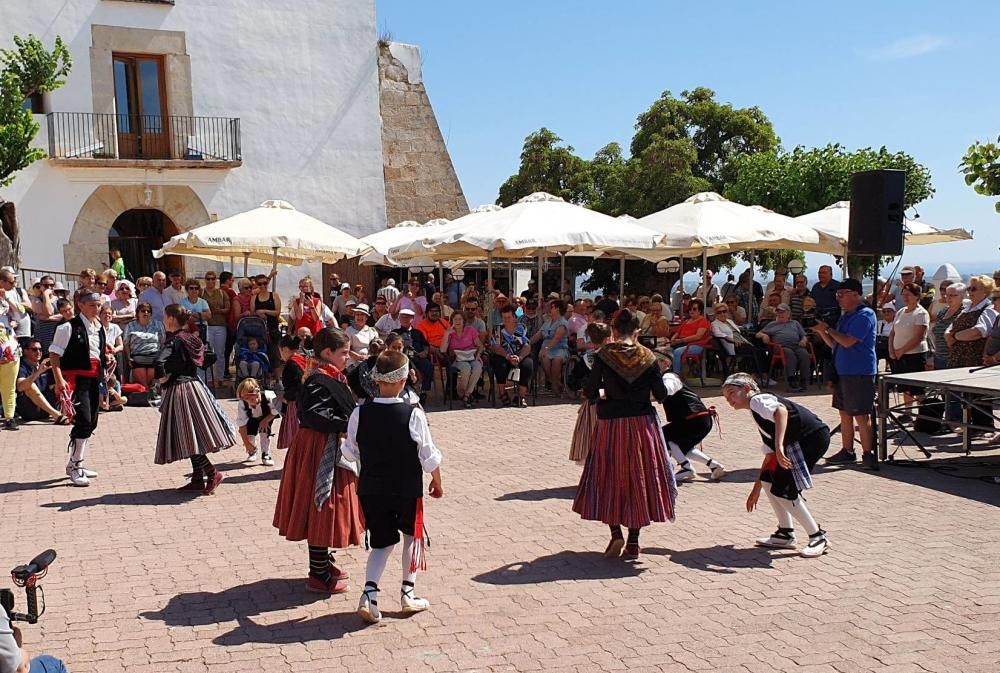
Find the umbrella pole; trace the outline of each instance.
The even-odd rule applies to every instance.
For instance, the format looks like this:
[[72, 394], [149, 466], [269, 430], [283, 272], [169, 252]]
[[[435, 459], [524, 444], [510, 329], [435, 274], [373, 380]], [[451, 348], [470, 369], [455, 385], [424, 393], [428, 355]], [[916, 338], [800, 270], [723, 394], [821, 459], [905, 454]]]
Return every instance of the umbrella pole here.
[[619, 277], [619, 300], [624, 306], [625, 286], [625, 259], [623, 256], [620, 260]]
[[488, 254], [487, 282], [488, 287], [492, 292], [493, 286], [493, 259], [492, 250]]
[[[709, 295], [707, 259], [707, 249], [703, 249], [702, 256], [702, 267], [703, 269], [701, 286], [703, 291], [703, 295], [702, 301], [707, 303]], [[705, 308], [706, 314], [710, 308], [707, 305]]]
[[[273, 255], [272, 258], [272, 272], [276, 272], [277, 267], [278, 247], [273, 247], [272, 250]], [[272, 277], [271, 284], [271, 291], [273, 292], [276, 288], [276, 273], [274, 273]]]
[[235, 274], [235, 264], [234, 257], [230, 255], [230, 266], [229, 268], [230, 272]]
[[848, 253], [847, 246], [845, 246], [844, 251], [842, 258], [842, 281], [848, 277]]
[[540, 254], [538, 260], [538, 283], [537, 283], [539, 298], [539, 302], [541, 303], [544, 297], [543, 288], [544, 258], [544, 255]]
[[508, 262], [508, 283], [509, 293], [513, 293], [515, 288], [514, 287], [514, 278], [513, 261], [511, 258]]
[[[565, 286], [566, 280], [566, 257], [565, 253], [560, 253], [561, 280], [561, 284], [559, 290], [561, 295]], [[572, 292], [568, 293], [572, 296]]]
[[443, 263], [439, 261], [438, 263], [439, 275], [439, 288], [442, 293], [444, 292], [444, 270]]
[[243, 276], [246, 277], [248, 276], [248, 266], [249, 252], [244, 252]]

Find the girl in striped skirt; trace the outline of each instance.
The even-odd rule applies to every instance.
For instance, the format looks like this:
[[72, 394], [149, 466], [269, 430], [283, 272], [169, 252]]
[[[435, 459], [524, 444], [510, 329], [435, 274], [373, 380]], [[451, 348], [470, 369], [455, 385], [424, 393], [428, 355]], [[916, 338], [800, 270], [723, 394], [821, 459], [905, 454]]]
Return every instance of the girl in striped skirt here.
[[803, 491], [812, 487], [811, 470], [828, 449], [830, 442], [830, 428], [810, 410], [790, 400], [768, 393], [762, 393], [753, 377], [743, 372], [728, 377], [723, 385], [723, 396], [734, 409], [750, 409], [763, 441], [762, 450], [765, 456], [757, 479], [746, 503], [748, 512], [752, 512], [756, 507], [764, 481], [770, 484], [767, 496], [778, 521], [778, 528], [772, 535], [755, 540], [757, 545], [772, 548], [795, 549], [793, 518], [809, 535], [809, 543], [798, 552], [802, 557], [815, 558], [825, 553], [829, 545], [826, 534], [816, 522], [801, 495]]
[[[570, 460], [583, 466], [590, 451], [591, 444], [596, 433], [597, 425], [597, 415], [596, 404], [585, 397], [578, 410], [578, 415], [571, 442]], [[586, 335], [594, 349], [583, 354], [582, 361], [589, 371], [593, 366], [596, 351], [611, 337], [611, 330], [605, 323], [591, 323], [585, 330]]]
[[[640, 554], [639, 539], [640, 530], [652, 522], [673, 521], [676, 486], [667, 458], [662, 432], [650, 396], [661, 402], [667, 395], [653, 352], [634, 341], [638, 328], [638, 319], [626, 308], [616, 315], [613, 326], [615, 341], [604, 345], [598, 352], [583, 389], [586, 397], [597, 404], [597, 426], [572, 509], [585, 519], [600, 521], [610, 526], [611, 538], [604, 555], [611, 557], [637, 558]], [[623, 539], [622, 526], [628, 528], [628, 540]]]
[[229, 419], [205, 384], [197, 376], [198, 369], [204, 364], [204, 345], [198, 336], [185, 329], [192, 314], [181, 305], [173, 304], [164, 309], [164, 326], [167, 333], [167, 342], [156, 358], [156, 370], [161, 386], [160, 422], [155, 457], [155, 464], [167, 464], [179, 460], [190, 459], [192, 467], [191, 481], [178, 490], [201, 492], [212, 494], [223, 479], [222, 473], [216, 470], [207, 456], [236, 444], [236, 431]]
[[306, 356], [300, 352], [302, 341], [299, 337], [292, 335], [286, 335], [279, 341], [279, 353], [284, 364], [281, 376], [284, 393], [281, 412], [282, 418], [279, 430], [277, 444], [277, 449], [286, 449], [290, 447], [299, 428], [299, 421], [297, 411], [297, 401], [302, 384], [307, 362]]

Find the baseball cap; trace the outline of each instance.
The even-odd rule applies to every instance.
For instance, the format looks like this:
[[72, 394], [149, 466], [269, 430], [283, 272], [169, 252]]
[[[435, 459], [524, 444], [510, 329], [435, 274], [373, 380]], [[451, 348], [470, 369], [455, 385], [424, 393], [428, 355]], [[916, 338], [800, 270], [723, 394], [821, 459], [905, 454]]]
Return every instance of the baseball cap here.
[[840, 284], [839, 289], [844, 290], [848, 290], [853, 291], [859, 294], [863, 294], [863, 289], [861, 283], [857, 279], [849, 278], [844, 280]]
[[340, 290], [347, 289], [351, 289], [351, 287], [350, 283], [344, 282], [340, 285]]
[[783, 312], [790, 312], [790, 308], [788, 304], [784, 303], [781, 303], [776, 306], [776, 311]]
[[53, 291], [56, 292], [65, 292], [69, 291], [67, 289], [61, 282], [57, 281], [53, 287]]
[[883, 304], [881, 307], [882, 310], [890, 310], [895, 311], [896, 309], [895, 304], [890, 302], [890, 303]]
[[357, 304], [352, 310], [356, 313], [362, 313], [366, 315], [370, 315], [370, 307], [366, 304]]
[[901, 269], [901, 275], [904, 274], [914, 274], [915, 272], [913, 267], [911, 266], [906, 266]]
[[407, 308], [404, 308], [399, 311], [399, 315], [402, 315], [415, 316], [415, 312], [411, 309]]

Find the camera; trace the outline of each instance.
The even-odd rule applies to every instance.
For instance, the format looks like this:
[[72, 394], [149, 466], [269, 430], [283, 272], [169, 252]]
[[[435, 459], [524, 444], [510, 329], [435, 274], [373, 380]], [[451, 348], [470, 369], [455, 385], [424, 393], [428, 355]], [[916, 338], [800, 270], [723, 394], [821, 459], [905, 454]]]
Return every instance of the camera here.
[[821, 309], [817, 309], [816, 314], [816, 318], [829, 326], [834, 327], [837, 325], [841, 316], [841, 310], [839, 306], [835, 307], [829, 307]]
[[[11, 622], [18, 621], [35, 624], [45, 611], [44, 596], [38, 581], [46, 575], [48, 567], [56, 559], [56, 551], [48, 549], [37, 556], [27, 564], [17, 566], [11, 570], [11, 577], [15, 585], [25, 589], [27, 608], [27, 613], [19, 613], [14, 611], [15, 603], [14, 593], [8, 589], [0, 589], [0, 603], [7, 613]], [[39, 610], [38, 596], [40, 592], [42, 597], [41, 609]]]

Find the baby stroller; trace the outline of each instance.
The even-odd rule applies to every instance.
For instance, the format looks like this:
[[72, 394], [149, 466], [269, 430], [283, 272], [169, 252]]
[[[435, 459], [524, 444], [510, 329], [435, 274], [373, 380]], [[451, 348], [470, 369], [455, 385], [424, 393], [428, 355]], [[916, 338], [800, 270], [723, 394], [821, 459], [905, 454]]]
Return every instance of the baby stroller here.
[[[245, 378], [255, 378], [263, 389], [268, 381], [271, 370], [271, 364], [267, 354], [269, 349], [270, 341], [266, 323], [263, 319], [253, 316], [248, 316], [240, 319], [237, 325], [236, 336], [236, 381], [237, 387]], [[257, 350], [250, 350], [249, 343], [251, 339], [255, 339], [257, 343]]]

